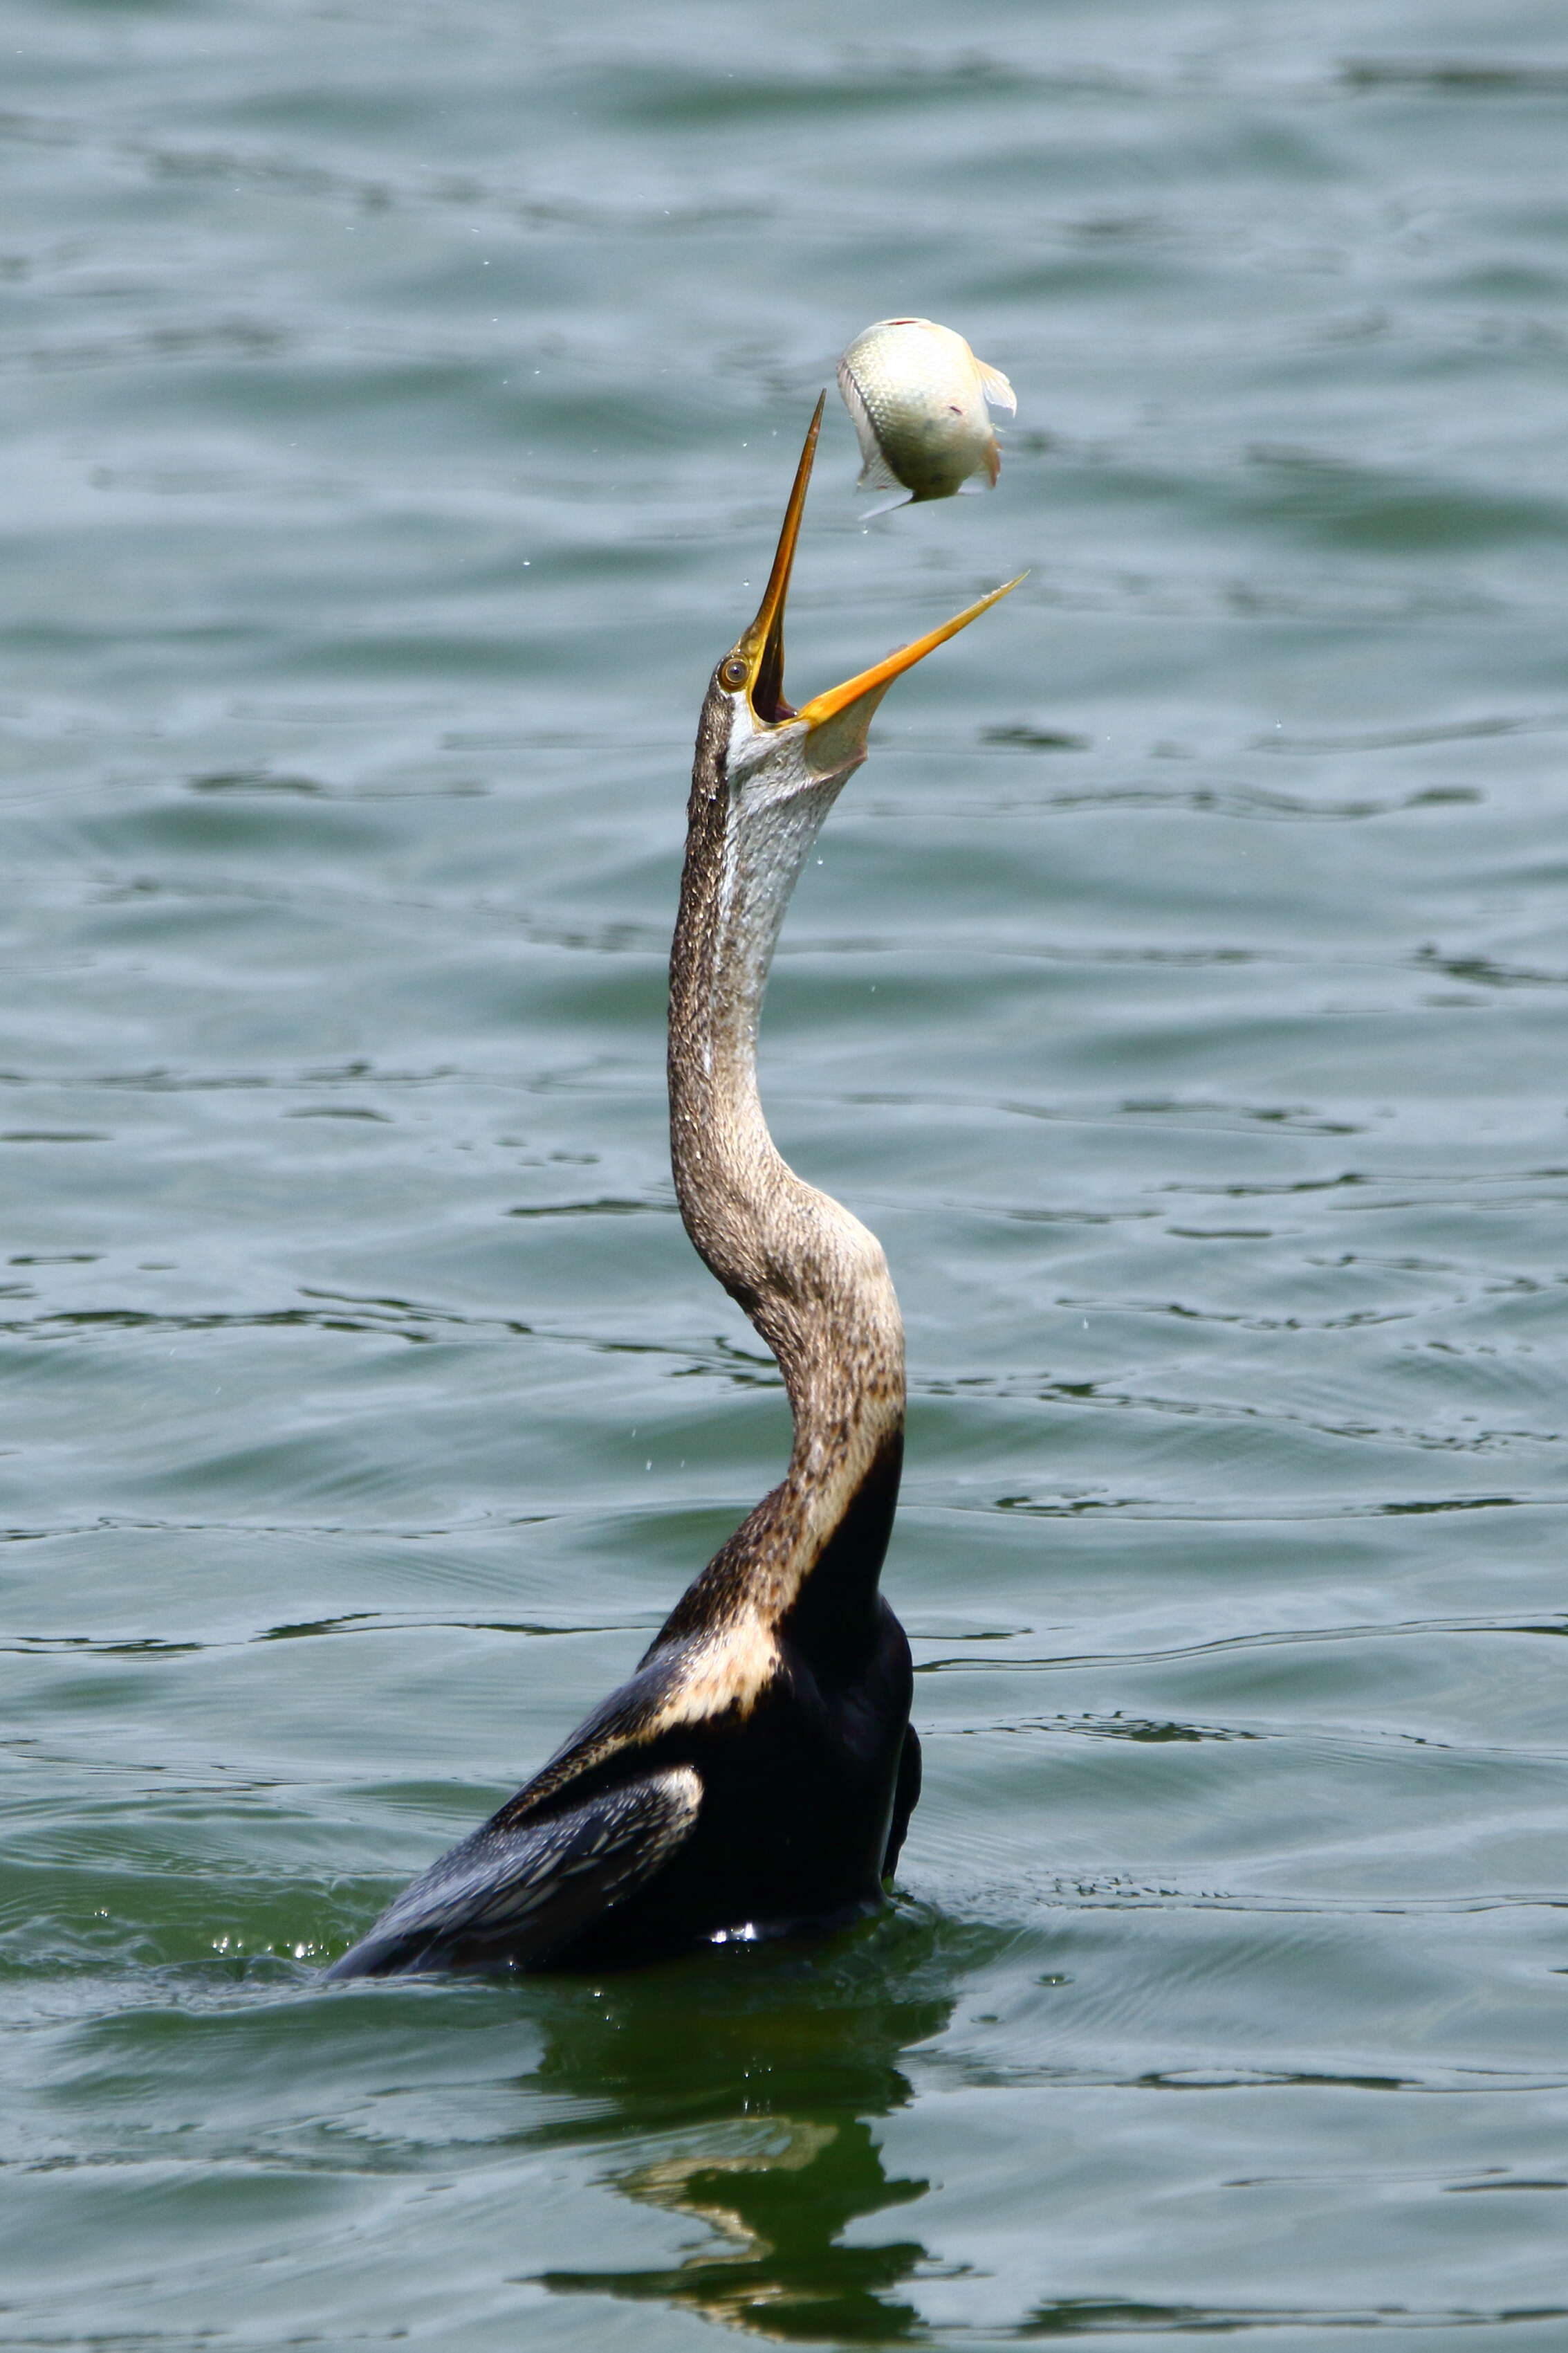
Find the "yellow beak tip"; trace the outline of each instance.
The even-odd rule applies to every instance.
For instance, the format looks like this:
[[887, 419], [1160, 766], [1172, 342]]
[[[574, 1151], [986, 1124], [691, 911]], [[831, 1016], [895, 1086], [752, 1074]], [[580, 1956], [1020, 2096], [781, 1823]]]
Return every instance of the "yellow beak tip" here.
[[874, 693], [879, 696], [900, 676], [1012, 592], [1028, 575], [1026, 571], [982, 596], [951, 619], [837, 687], [814, 698], [801, 708], [796, 718], [809, 729], [820, 726], [853, 704]]

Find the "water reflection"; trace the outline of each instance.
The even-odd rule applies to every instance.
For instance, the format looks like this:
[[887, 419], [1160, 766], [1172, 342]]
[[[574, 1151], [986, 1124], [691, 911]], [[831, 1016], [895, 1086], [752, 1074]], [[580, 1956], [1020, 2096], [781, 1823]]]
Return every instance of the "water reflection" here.
[[573, 2112], [545, 2135], [580, 2150], [587, 2132], [605, 2151], [605, 2175], [630, 2199], [690, 2219], [693, 2246], [668, 2268], [552, 2271], [540, 2282], [562, 2294], [594, 2294], [666, 2304], [773, 2341], [907, 2344], [926, 2334], [915, 2307], [897, 2291], [929, 2261], [920, 2239], [905, 2230], [845, 2243], [847, 2226], [886, 2210], [913, 2206], [930, 2183], [888, 2173], [876, 2126], [913, 2096], [901, 2063], [912, 2047], [943, 2031], [953, 2011], [958, 1975], [975, 1958], [946, 1924], [907, 1911], [824, 1955], [735, 1954], [608, 1984], [574, 2002], [563, 1999], [546, 2021], [550, 2043], [534, 2084], [571, 2093]]

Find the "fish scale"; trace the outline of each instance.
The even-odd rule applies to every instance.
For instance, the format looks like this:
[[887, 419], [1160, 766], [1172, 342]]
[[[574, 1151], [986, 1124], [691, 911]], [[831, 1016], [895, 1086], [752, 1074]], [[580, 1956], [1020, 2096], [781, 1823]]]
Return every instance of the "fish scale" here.
[[1001, 372], [978, 360], [963, 335], [931, 320], [911, 317], [877, 322], [854, 340], [838, 363], [838, 385], [856, 428], [863, 461], [858, 488], [909, 491], [910, 503], [951, 496], [982, 473], [993, 486], [1000, 470], [1000, 450], [989, 411], [994, 407], [1016, 413], [1016, 402], [1011, 385]]

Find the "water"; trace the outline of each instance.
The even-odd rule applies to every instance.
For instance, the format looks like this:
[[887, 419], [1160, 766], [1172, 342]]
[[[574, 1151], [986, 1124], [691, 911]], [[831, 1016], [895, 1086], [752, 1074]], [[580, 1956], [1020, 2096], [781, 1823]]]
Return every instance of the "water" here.
[[[495, 8], [13, 0], [3, 43], [6, 673], [0, 807], [0, 1277], [7, 1788], [0, 2343], [693, 2348], [729, 2329], [801, 2343], [1265, 2345], [1273, 2353], [1568, 2344], [1564, 1633], [1564, 835], [1568, 37], [1533, 0], [871, 7]], [[910, 1473], [887, 1584], [913, 1636], [928, 1780], [892, 1913], [814, 1957], [736, 1951], [610, 1983], [317, 1988], [312, 1974], [406, 1877], [512, 1788], [630, 1662], [705, 1554], [778, 1472], [787, 1424], [773, 1370], [679, 1232], [663, 1139], [661, 1005], [692, 723], [710, 665], [751, 611], [809, 403], [854, 331], [905, 308], [952, 321], [1021, 394], [998, 492], [859, 524], [848, 421], [831, 414], [793, 605], [791, 682], [820, 688], [1027, 564], [1019, 594], [898, 688], [801, 889], [769, 1001], [765, 1091], [784, 1148], [885, 1238], [910, 1331]]]

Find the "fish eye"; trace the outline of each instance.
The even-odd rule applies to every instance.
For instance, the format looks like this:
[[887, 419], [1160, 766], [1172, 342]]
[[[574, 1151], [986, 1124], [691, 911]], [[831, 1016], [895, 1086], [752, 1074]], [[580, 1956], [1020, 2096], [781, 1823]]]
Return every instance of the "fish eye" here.
[[735, 689], [745, 685], [747, 678], [747, 665], [744, 659], [739, 657], [731, 657], [721, 665], [720, 673], [722, 683], [729, 688]]

